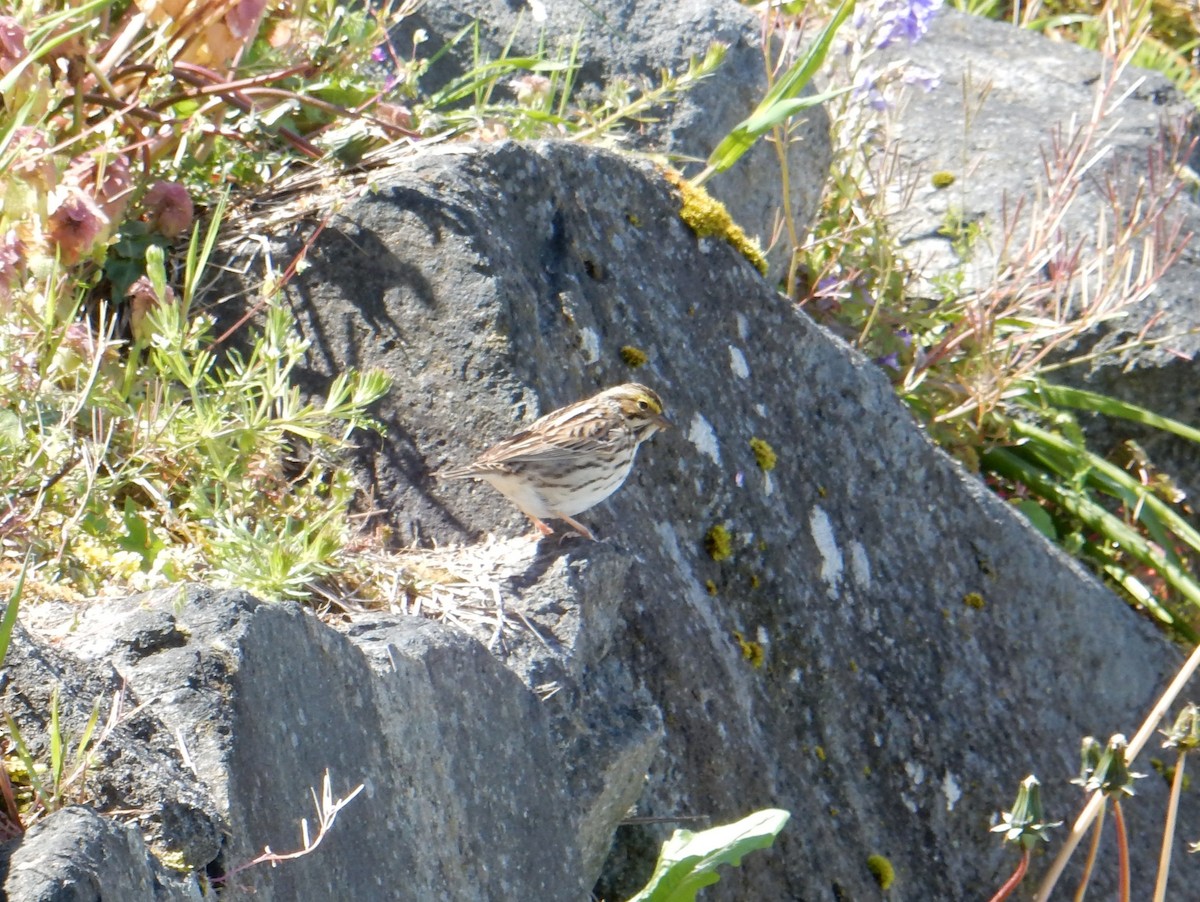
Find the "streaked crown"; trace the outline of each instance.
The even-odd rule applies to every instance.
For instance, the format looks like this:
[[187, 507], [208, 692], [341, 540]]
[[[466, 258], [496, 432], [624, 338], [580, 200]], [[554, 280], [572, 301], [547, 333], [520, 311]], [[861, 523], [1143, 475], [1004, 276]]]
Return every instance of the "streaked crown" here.
[[639, 435], [639, 441], [645, 440], [658, 430], [669, 427], [672, 423], [664, 416], [664, 406], [658, 394], [644, 385], [636, 383], [628, 383], [605, 390], [596, 400], [606, 400], [616, 402], [621, 412], [634, 426]]

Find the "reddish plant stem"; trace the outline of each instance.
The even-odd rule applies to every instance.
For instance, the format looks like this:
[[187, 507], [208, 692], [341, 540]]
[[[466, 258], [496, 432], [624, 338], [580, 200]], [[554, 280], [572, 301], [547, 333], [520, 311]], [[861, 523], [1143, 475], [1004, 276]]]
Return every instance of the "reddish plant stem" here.
[[1118, 850], [1119, 886], [1119, 896], [1120, 902], [1130, 902], [1130, 875], [1127, 831], [1121, 804], [1118, 799], [1113, 799], [1113, 810]]
[[1014, 872], [990, 900], [990, 902], [1003, 902], [1022, 881], [1028, 869], [1030, 854], [1028, 848], [1023, 848], [1021, 858]]

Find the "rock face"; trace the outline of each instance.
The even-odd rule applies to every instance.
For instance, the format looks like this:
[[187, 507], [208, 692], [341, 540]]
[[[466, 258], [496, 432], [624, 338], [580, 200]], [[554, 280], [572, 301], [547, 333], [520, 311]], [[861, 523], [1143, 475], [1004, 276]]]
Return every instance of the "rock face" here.
[[[85, 659], [112, 661], [179, 740], [199, 780], [218, 797], [227, 816], [225, 845], [208, 869], [211, 876], [230, 874], [222, 898], [287, 899], [391, 898], [400, 899], [584, 899], [619, 819], [634, 801], [659, 738], [655, 720], [624, 748], [625, 758], [592, 756], [591, 763], [614, 779], [591, 794], [571, 784], [542, 703], [478, 643], [459, 632], [419, 618], [364, 616], [354, 621], [353, 642], [292, 606], [263, 605], [245, 594], [192, 589], [181, 606], [170, 596], [148, 596], [91, 609], [62, 643]], [[326, 770], [336, 799], [362, 784], [365, 790], [343, 811], [317, 852], [273, 870], [265, 866], [237, 870], [267, 847], [282, 854], [300, 848], [300, 818], [317, 830], [310, 787], [319, 793]], [[181, 641], [147, 646], [133, 641], [150, 627], [164, 627]], [[603, 835], [603, 846], [588, 849], [591, 870], [584, 868], [582, 837]]]
[[[547, 410], [633, 376], [660, 391], [678, 428], [653, 439], [623, 491], [582, 518], [612, 544], [562, 543], [577, 600], [619, 594], [618, 617], [581, 618], [573, 649], [532, 650], [521, 664], [575, 676], [571, 707], [583, 719], [607, 708], [611, 685], [646, 691], [662, 711], [666, 736], [639, 807], [640, 814], [732, 820], [752, 807], [783, 806], [796, 815], [772, 854], [758, 856], [711, 893], [713, 898], [859, 898], [877, 892], [864, 861], [874, 852], [888, 856], [897, 870], [896, 898], [959, 898], [995, 888], [1010, 861], [985, 829], [1028, 771], [1041, 773], [1055, 817], [1069, 816], [1079, 737], [1133, 728], [1177, 656], [1148, 627], [927, 442], [876, 370], [783, 302], [722, 240], [698, 240], [676, 216], [679, 200], [653, 167], [575, 146], [507, 144], [412, 162], [345, 210], [345, 227], [322, 235], [299, 291], [318, 369], [383, 366], [398, 380], [382, 416], [391, 432], [367, 457], [380, 502], [412, 537], [447, 542], [526, 529], [522, 517], [486, 487], [433, 481], [433, 470], [464, 459]], [[620, 869], [643, 867], [666, 827], [627, 835], [601, 887], [615, 899], [638, 882]], [[731, 533], [731, 556], [714, 561], [704, 542], [714, 525]], [[771, 472], [760, 471], [750, 441], [767, 441], [778, 457]], [[619, 353], [628, 344], [648, 353], [650, 363], [632, 372]]]
[[[2, 683], [3, 711], [14, 719], [35, 761], [49, 761], [49, 721], [56, 693], [61, 733], [67, 751], [65, 773], [73, 773], [80, 762], [75, 752], [95, 706], [102, 712], [92, 736], [96, 741], [107, 731], [109, 736], [97, 744], [83, 778], [66, 781], [64, 796], [67, 802], [77, 797], [90, 799], [102, 808], [132, 810], [134, 822], [154, 847], [172, 850], [181, 865], [201, 869], [220, 852], [222, 825], [218, 802], [206, 788], [195, 783], [179, 756], [176, 737], [153, 712], [151, 697], [132, 690], [108, 659], [87, 664], [60, 649], [40, 644], [18, 624], [4, 663]], [[152, 649], [166, 643], [159, 624], [143, 621], [141, 631], [127, 640], [138, 647]], [[46, 837], [40, 841], [43, 851], [71, 845], [82, 829], [77, 815], [57, 821], [69, 834], [60, 844]], [[115, 843], [125, 858], [132, 853], [118, 830], [100, 840], [104, 849]], [[110, 731], [105, 726], [113, 706], [126, 713]], [[29, 860], [18, 855], [11, 858], [13, 863]]]
[[[912, 185], [911, 199], [896, 215], [894, 224], [910, 255], [931, 276], [960, 266], [951, 237], [939, 233], [950, 215], [981, 230], [966, 268], [969, 285], [991, 271], [1003, 244], [1005, 210], [1012, 217], [1020, 198], [1025, 203], [1017, 222], [1028, 225], [1031, 206], [1047, 195], [1045, 159], [1052, 156], [1052, 140], [1069, 138], [1072, 123], [1085, 128], [1096, 105], [1097, 91], [1111, 67], [1100, 54], [948, 9], [938, 14], [928, 34], [917, 44], [902, 48], [905, 58], [942, 78], [937, 91], [910, 93], [894, 133], [905, 184], [892, 186], [899, 195]], [[1098, 355], [1087, 364], [1065, 370], [1057, 378], [1141, 405], [1193, 425], [1200, 421], [1200, 370], [1193, 361], [1200, 350], [1200, 322], [1193, 296], [1200, 273], [1200, 243], [1189, 241], [1149, 298], [1083, 336], [1064, 357]], [[1173, 166], [1163, 158], [1164, 132], [1185, 135], [1195, 111], [1161, 75], [1131, 68], [1121, 75], [1104, 106], [1107, 112], [1092, 148], [1098, 160], [1078, 185], [1078, 195], [1066, 210], [1062, 225], [1069, 246], [1095, 244], [1100, 216], [1107, 216], [1110, 239], [1123, 224], [1113, 218], [1109, 190], [1122, 200], [1126, 224], [1133, 209], [1146, 209], [1146, 200], [1133, 204], [1139, 180], [1148, 180], [1150, 196], [1166, 196]], [[1129, 436], [1144, 444], [1152, 459], [1176, 477], [1192, 498], [1200, 496], [1200, 469], [1194, 443], [1125, 422], [1104, 423], [1099, 417], [1091, 419], [1088, 430], [1103, 452]], [[1200, 234], [1200, 206], [1193, 190], [1180, 193], [1161, 228], [1144, 228], [1139, 234], [1139, 260], [1146, 256], [1141, 237], [1151, 240], [1158, 256], [1190, 234]], [[931, 182], [937, 172], [955, 175], [954, 185], [939, 191]], [[1175, 241], [1168, 240], [1172, 225], [1180, 230]]]
[[133, 825], [123, 825], [81, 807], [70, 807], [57, 812], [32, 827], [20, 842], [0, 849], [0, 872], [6, 875], [3, 881], [3, 898], [25, 902], [82, 902], [145, 900], [149, 902], [198, 902], [202, 897], [196, 884], [168, 874], [149, 853], [141, 834]]
[[[722, 67], [672, 104], [659, 110], [629, 139], [638, 150], [672, 155], [689, 175], [700, 168], [690, 160], [704, 161], [726, 135], [753, 111], [768, 89], [764, 59], [762, 17], [733, 0], [642, 0], [636, 3], [593, 0], [522, 4], [485, 0], [442, 0], [424, 5], [404, 20], [392, 38], [396, 48], [411, 47], [416, 30], [425, 31], [430, 54], [466, 31], [467, 37], [452, 51], [442, 56], [421, 80], [422, 89], [433, 90], [462, 75], [471, 66], [474, 41], [486, 57], [534, 55], [544, 46], [550, 59], [576, 58], [582, 63], [575, 82], [582, 96], [597, 100], [612, 84], [633, 83], [639, 90], [661, 84], [663, 72], [683, 73], [692, 59], [702, 59], [714, 40], [727, 47]], [[761, 142], [710, 187], [714, 195], [728, 206], [736, 221], [766, 247], [771, 243], [781, 207], [779, 163], [774, 147]], [[831, 160], [827, 114], [818, 106], [797, 117], [791, 128], [787, 150], [791, 202], [801, 232], [816, 212]], [[785, 271], [791, 254], [782, 241], [769, 255], [774, 279]]]

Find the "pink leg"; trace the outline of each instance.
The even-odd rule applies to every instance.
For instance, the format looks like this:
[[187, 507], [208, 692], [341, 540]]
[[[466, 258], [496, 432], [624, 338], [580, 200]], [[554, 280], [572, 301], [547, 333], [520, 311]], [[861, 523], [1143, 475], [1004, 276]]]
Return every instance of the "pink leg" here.
[[548, 525], [543, 521], [533, 515], [526, 513], [526, 516], [529, 518], [536, 529], [542, 536], [548, 536], [553, 534], [553, 528]]
[[593, 533], [586, 527], [574, 519], [564, 515], [560, 515], [560, 518], [566, 522], [582, 536], [592, 541], [597, 541]]

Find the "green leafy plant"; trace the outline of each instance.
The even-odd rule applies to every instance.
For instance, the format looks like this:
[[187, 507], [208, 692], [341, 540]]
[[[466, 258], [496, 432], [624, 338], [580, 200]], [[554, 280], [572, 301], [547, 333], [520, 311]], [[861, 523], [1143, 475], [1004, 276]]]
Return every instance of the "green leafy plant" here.
[[722, 865], [738, 866], [745, 854], [755, 850], [770, 847], [791, 816], [788, 812], [776, 809], [763, 809], [735, 823], [697, 832], [678, 830], [664, 843], [654, 871], [648, 884], [628, 902], [692, 902], [701, 888], [717, 882], [720, 878], [717, 869]]
[[992, 898], [990, 902], [1001, 902], [1008, 897], [1023, 880], [1028, 870], [1031, 852], [1039, 843], [1049, 841], [1048, 831], [1062, 822], [1051, 823], [1046, 821], [1040, 793], [1040, 782], [1031, 774], [1021, 782], [1013, 808], [1003, 813], [1000, 822], [992, 828], [992, 832], [1003, 834], [1004, 841], [1018, 846], [1022, 854], [1018, 866]]
[[[50, 700], [48, 735], [48, 763], [43, 765], [36, 762], [13, 717], [6, 712], [4, 718], [8, 734], [19, 767], [5, 761], [5, 781], [8, 785], [8, 794], [12, 794], [13, 778], [17, 789], [8, 817], [12, 824], [22, 830], [43, 815], [58, 810], [83, 798], [83, 784], [91, 764], [90, 752], [93, 747], [93, 735], [99, 719], [100, 705], [98, 699], [86, 724], [74, 743], [64, 735], [60, 717], [59, 689], [54, 687]], [[23, 815], [21, 785], [28, 786]]]
[[76, 304], [21, 309], [17, 327], [0, 336], [0, 351], [29, 362], [25, 379], [18, 370], [7, 386], [16, 453], [0, 461], [0, 475], [18, 491], [10, 510], [8, 530], [31, 539], [43, 562], [42, 579], [64, 579], [81, 591], [94, 591], [109, 583], [137, 588], [204, 575], [247, 587], [271, 598], [302, 597], [308, 587], [334, 566], [347, 541], [353, 485], [332, 453], [346, 446], [353, 429], [376, 427], [364, 411], [390, 387], [382, 373], [342, 374], [321, 400], [305, 399], [291, 379], [308, 346], [293, 335], [288, 313], [277, 297], [267, 298], [261, 332], [248, 334], [246, 354], [233, 348], [219, 356], [212, 348], [212, 319], [189, 310], [219, 227], [220, 207], [203, 240], [197, 228], [189, 245], [180, 300], [168, 289], [161, 254], [148, 254], [149, 275], [140, 281], [148, 304], [132, 327], [138, 335], [122, 356], [112, 317], [102, 314], [94, 327], [75, 319]]

